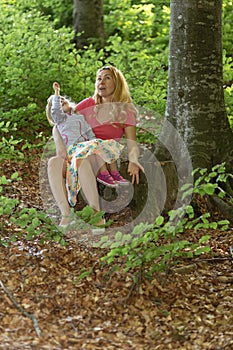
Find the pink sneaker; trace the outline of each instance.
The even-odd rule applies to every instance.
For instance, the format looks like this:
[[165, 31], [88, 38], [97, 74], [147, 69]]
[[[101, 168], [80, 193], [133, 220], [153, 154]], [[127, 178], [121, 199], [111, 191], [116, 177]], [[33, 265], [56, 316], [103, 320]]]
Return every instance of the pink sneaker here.
[[118, 171], [114, 171], [110, 172], [110, 173], [112, 177], [115, 181], [117, 183], [120, 185], [129, 185], [129, 181], [122, 177]]
[[97, 177], [97, 181], [109, 187], [116, 187], [118, 186], [116, 182], [115, 182], [113, 178], [110, 174], [109, 172], [101, 172]]

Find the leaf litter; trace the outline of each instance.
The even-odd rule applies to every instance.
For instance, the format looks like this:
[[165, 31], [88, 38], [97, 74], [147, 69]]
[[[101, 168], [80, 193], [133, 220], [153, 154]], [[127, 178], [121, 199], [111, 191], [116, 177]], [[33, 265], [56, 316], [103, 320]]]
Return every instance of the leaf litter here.
[[[129, 294], [134, 280], [133, 271], [126, 273], [119, 271], [110, 272], [110, 267], [99, 262], [104, 253], [103, 249], [87, 246], [70, 241], [68, 245], [64, 247], [53, 242], [26, 241], [22, 239], [13, 243], [8, 247], [0, 247], [0, 278], [4, 286], [12, 295], [17, 304], [29, 314], [35, 316], [42, 334], [38, 335], [31, 319], [21, 312], [14, 304], [4, 289], [0, 287], [0, 349], [22, 350], [31, 349], [46, 349], [59, 350], [80, 349], [109, 350], [113, 349], [162, 350], [176, 349], [183, 350], [229, 350], [233, 348], [233, 277], [232, 272], [233, 260], [229, 250], [233, 245], [232, 229], [224, 232], [216, 230], [184, 233], [181, 237], [197, 242], [203, 233], [212, 236], [209, 242], [212, 252], [191, 260], [181, 260], [179, 264], [167, 273], [158, 273], [150, 280], [142, 279], [140, 286]], [[24, 163], [8, 162], [4, 166], [5, 175], [10, 174], [17, 170], [23, 178], [23, 182], [9, 191], [8, 195], [19, 199], [21, 205], [42, 209], [39, 190], [37, 158], [27, 167]], [[78, 278], [83, 271], [93, 269], [83, 280]], [[9, 237], [13, 232], [13, 228], [9, 225]], [[123, 214], [118, 219], [124, 220]]]

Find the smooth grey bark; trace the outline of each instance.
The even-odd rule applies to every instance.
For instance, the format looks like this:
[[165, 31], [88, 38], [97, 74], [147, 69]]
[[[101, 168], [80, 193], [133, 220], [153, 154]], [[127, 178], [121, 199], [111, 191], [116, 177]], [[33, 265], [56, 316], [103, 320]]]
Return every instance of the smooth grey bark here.
[[90, 44], [92, 42], [96, 44], [98, 48], [104, 47], [104, 40], [105, 36], [104, 31], [103, 6], [103, 0], [73, 0], [73, 23], [75, 34], [74, 41], [78, 49]]
[[[228, 170], [232, 171], [233, 157], [233, 134], [230, 128], [226, 113], [224, 102], [222, 54], [222, 0], [171, 0], [171, 14], [169, 62], [168, 93], [165, 118], [173, 125], [180, 134], [186, 145], [194, 168], [198, 167], [210, 169], [214, 165], [226, 161]], [[163, 137], [169, 139], [165, 128]]]

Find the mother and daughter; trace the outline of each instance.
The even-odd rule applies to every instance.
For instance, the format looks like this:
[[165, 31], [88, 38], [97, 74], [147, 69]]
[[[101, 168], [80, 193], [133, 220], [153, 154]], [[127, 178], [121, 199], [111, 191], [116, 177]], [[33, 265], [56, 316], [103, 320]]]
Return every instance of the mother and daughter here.
[[[145, 171], [138, 161], [139, 152], [136, 141], [136, 116], [137, 112], [132, 102], [127, 82], [122, 73], [115, 66], [106, 66], [97, 70], [94, 95], [82, 101], [75, 105], [60, 95], [60, 87], [58, 83], [53, 83], [54, 95], [50, 96], [46, 108], [46, 113], [49, 121], [53, 126], [53, 136], [56, 147], [56, 155], [48, 161], [48, 177], [52, 193], [61, 212], [60, 226], [65, 227], [71, 223], [70, 212], [70, 207], [75, 205], [78, 191], [82, 188], [82, 192], [87, 202], [96, 212], [100, 212], [99, 195], [96, 180], [108, 186], [113, 187], [120, 185], [127, 185], [128, 181], [121, 176], [117, 167], [117, 161], [123, 147], [119, 142], [124, 135], [126, 139], [128, 152], [128, 173], [132, 178], [132, 183], [139, 183], [139, 170]], [[105, 223], [103, 218], [97, 225], [98, 227]]]

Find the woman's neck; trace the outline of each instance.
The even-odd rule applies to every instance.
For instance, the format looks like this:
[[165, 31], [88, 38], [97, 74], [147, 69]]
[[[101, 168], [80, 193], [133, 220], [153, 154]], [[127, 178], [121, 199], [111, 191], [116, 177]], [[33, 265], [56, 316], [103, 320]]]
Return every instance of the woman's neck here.
[[111, 96], [103, 97], [102, 98], [102, 103], [108, 103], [113, 102], [112, 99], [112, 94]]

